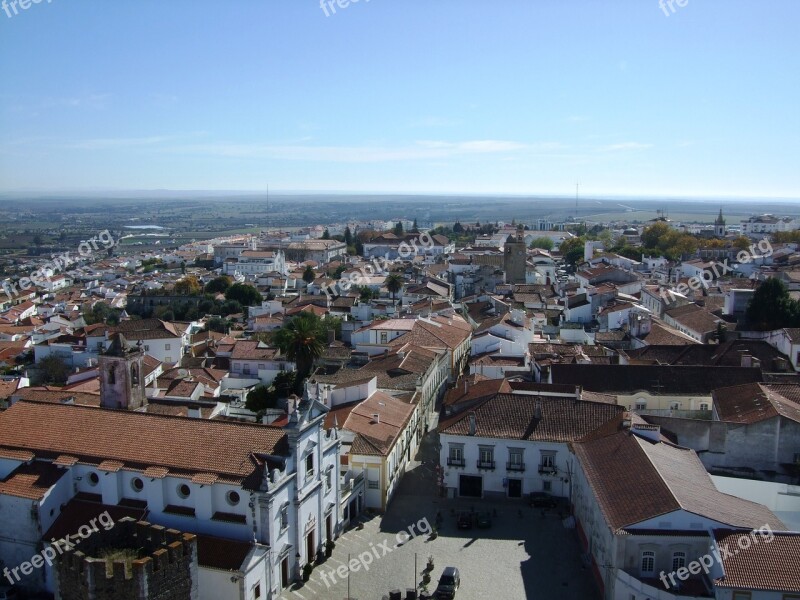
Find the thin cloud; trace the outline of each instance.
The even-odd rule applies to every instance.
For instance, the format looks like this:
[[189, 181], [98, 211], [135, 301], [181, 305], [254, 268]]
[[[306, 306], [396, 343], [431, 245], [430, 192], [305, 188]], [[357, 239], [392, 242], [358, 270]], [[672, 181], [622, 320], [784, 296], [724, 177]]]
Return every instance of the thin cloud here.
[[644, 150], [652, 148], [654, 144], [634, 142], [626, 142], [624, 143], [620, 143], [603, 146], [598, 149], [602, 152], [608, 152], [629, 151]]

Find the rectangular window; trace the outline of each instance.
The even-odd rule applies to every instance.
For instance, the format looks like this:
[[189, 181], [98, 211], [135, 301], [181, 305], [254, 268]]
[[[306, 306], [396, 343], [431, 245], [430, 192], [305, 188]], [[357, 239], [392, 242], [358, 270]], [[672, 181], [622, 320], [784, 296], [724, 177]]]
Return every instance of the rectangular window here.
[[551, 481], [543, 481], [543, 491], [548, 492], [550, 492], [552, 487], [551, 485]]
[[388, 339], [388, 333], [384, 331], [380, 333], [380, 343], [384, 344], [387, 343]]
[[325, 476], [325, 486], [326, 492], [330, 490], [332, 486], [332, 475], [333, 467], [329, 467], [326, 471]]
[[679, 410], [681, 405], [680, 402], [671, 402], [670, 405], [670, 409], [673, 410]]
[[166, 343], [164, 347], [165, 351], [169, 351], [171, 349], [171, 345]]
[[250, 365], [248, 364], [244, 364], [243, 369], [243, 373], [245, 374], [249, 374], [250, 372]]
[[638, 410], [645, 410], [648, 404], [644, 401], [637, 401], [635, 405], [635, 409]]
[[378, 480], [369, 480], [368, 483], [368, 488], [371, 489], [379, 489], [380, 485]]
[[261, 598], [261, 586], [259, 582], [254, 588], [253, 596], [254, 600], [257, 600]]
[[447, 460], [449, 466], [464, 466], [463, 449], [463, 444], [456, 445], [450, 444], [448, 452], [448, 462]]
[[284, 506], [281, 510], [280, 515], [280, 526], [281, 530], [288, 528], [289, 521], [288, 516], [288, 506]]
[[261, 363], [258, 364], [258, 369], [260, 370], [264, 370], [265, 368], [265, 364]]
[[701, 403], [700, 406], [700, 410], [703, 411], [708, 411], [709, 409], [709, 405], [706, 403]]
[[751, 600], [752, 597], [751, 592], [745, 591], [734, 591], [732, 596], [732, 600]]
[[313, 454], [309, 454], [306, 458], [305, 460], [306, 472], [307, 476], [313, 475], [314, 469], [314, 467]]
[[145, 352], [149, 351], [149, 345], [144, 345], [143, 347]]
[[478, 468], [485, 468], [494, 469], [494, 460], [493, 447], [485, 446], [479, 447], [479, 453]]

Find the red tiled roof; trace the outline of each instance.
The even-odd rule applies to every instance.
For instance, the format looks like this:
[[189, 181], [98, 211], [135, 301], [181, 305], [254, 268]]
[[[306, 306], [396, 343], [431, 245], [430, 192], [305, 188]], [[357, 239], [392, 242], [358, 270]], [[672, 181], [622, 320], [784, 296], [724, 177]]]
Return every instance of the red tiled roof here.
[[0, 495], [8, 495], [33, 500], [41, 500], [49, 489], [67, 472], [62, 469], [47, 462], [35, 462], [28, 464], [22, 464], [4, 479], [0, 480]]
[[143, 413], [20, 401], [0, 415], [0, 447], [33, 451], [40, 457], [56, 457], [63, 454], [73, 455], [90, 464], [99, 464], [106, 460], [120, 461], [129, 469], [143, 470], [149, 467], [160, 467], [171, 473], [188, 477], [198, 473], [217, 473], [222, 481], [239, 484], [263, 467], [263, 461], [254, 455], [281, 455], [287, 452], [285, 432], [281, 429], [267, 426], [162, 416]]
[[[540, 398], [529, 395], [501, 393], [488, 398], [471, 411], [459, 414], [439, 425], [440, 434], [469, 435], [470, 425], [470, 414], [474, 413], [476, 425], [475, 437], [562, 442], [576, 441], [615, 421], [621, 422], [623, 410], [621, 406], [562, 398]], [[536, 417], [537, 403], [541, 408], [541, 418]]]
[[[724, 573], [723, 577], [715, 579], [714, 583], [717, 587], [795, 593], [800, 592], [800, 569], [798, 569], [798, 556], [800, 556], [800, 533], [771, 533], [765, 529], [753, 532], [725, 530], [714, 530], [714, 536], [718, 547], [728, 547], [729, 553], [720, 552]], [[739, 539], [743, 537], [747, 539], [747, 543]]]

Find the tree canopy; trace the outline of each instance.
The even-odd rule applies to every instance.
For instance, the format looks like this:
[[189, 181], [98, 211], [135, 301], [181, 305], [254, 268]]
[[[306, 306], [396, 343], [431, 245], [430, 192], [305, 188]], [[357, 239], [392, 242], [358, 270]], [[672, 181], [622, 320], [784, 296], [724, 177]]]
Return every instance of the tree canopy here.
[[235, 283], [226, 290], [225, 294], [226, 300], [234, 300], [238, 302], [243, 306], [251, 306], [260, 304], [263, 300], [261, 293], [252, 285], [241, 283]]

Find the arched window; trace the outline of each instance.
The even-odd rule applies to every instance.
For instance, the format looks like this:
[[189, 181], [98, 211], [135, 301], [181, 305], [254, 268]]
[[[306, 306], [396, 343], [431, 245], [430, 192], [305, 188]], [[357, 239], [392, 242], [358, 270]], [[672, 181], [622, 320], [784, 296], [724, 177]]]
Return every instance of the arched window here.
[[651, 551], [643, 551], [641, 557], [641, 572], [643, 576], [649, 574], [655, 573], [655, 552]]
[[672, 570], [675, 571], [686, 566], [686, 552], [674, 552], [672, 556]]
[[139, 384], [139, 378], [138, 369], [136, 364], [132, 364], [134, 365], [131, 365], [131, 382], [134, 386]]
[[112, 385], [116, 383], [114, 366], [113, 364], [109, 366], [108, 371], [107, 379], [108, 383]]

